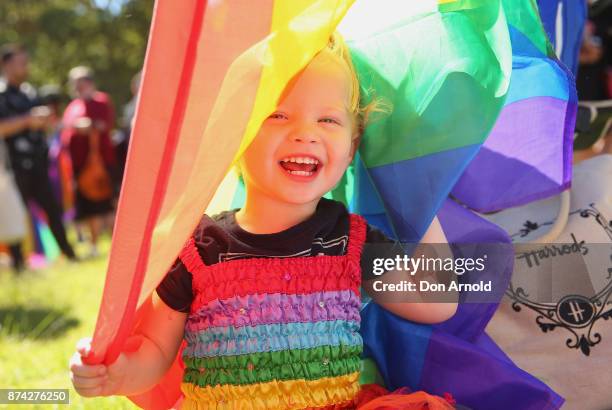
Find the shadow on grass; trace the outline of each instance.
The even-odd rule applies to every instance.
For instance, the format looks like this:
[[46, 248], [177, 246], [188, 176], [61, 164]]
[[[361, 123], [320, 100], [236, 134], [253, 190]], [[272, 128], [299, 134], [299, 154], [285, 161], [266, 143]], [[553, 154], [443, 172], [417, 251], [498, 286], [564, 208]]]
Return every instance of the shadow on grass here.
[[47, 308], [30, 308], [22, 306], [7, 306], [5, 307], [0, 307], [0, 337], [14, 337], [24, 339], [52, 339], [61, 336], [68, 330], [79, 325], [79, 320], [70, 316], [64, 311]]

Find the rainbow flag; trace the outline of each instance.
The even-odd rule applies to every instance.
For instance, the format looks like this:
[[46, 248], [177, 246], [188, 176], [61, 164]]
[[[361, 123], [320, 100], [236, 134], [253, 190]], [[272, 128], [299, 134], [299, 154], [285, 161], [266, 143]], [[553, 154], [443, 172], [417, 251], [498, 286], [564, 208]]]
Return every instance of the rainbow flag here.
[[[203, 0], [156, 1], [136, 118], [119, 206], [105, 288], [93, 341], [89, 363], [113, 363], [120, 351], [135, 348], [139, 341], [129, 336], [147, 306], [146, 301], [176, 257], [204, 211], [212, 213], [235, 202], [238, 183], [230, 168], [254, 137], [261, 123], [272, 112], [285, 85], [324, 45], [337, 27], [347, 40], [364, 89], [368, 98], [384, 97], [394, 105], [392, 114], [371, 123], [365, 132], [359, 157], [341, 195], [353, 208], [404, 241], [418, 241], [470, 160], [475, 156], [491, 130], [507, 98], [512, 72], [511, 32], [502, 0], [426, 0], [410, 2], [371, 0], [265, 0], [254, 2], [207, 2]], [[462, 315], [442, 331], [456, 338], [448, 342], [450, 347], [468, 343], [474, 355], [483, 352], [474, 342], [479, 337], [493, 307], [487, 306]], [[178, 359], [163, 381], [151, 391], [131, 399], [145, 408], [166, 408], [173, 405], [180, 395], [181, 363]], [[505, 376], [515, 394], [525, 393], [521, 379], [530, 376], [513, 372], [511, 363], [499, 374]], [[462, 400], [486, 398], [486, 393], [465, 390]], [[535, 383], [540, 398], [552, 396], [545, 386]], [[470, 337], [459, 335], [459, 321], [472, 330]], [[364, 315], [364, 324], [376, 316], [367, 312], [377, 307], [370, 304]], [[407, 325], [397, 331], [408, 338], [414, 329]], [[404, 376], [386, 382], [413, 385]], [[491, 357], [483, 354], [480, 365], [487, 367]], [[378, 347], [392, 353], [393, 345], [384, 343]], [[437, 338], [426, 336], [422, 340], [431, 343]]]
[[[421, 390], [440, 395], [450, 393], [460, 405], [476, 410], [481, 409], [511, 410], [515, 409], [536, 410], [551, 410], [560, 408], [564, 400], [541, 381], [517, 367], [483, 330], [497, 309], [497, 303], [461, 303], [454, 317], [444, 323], [432, 326], [413, 323], [399, 318], [375, 304], [369, 303], [362, 312], [361, 332], [364, 340], [364, 353], [377, 364], [378, 370], [387, 387], [392, 389], [406, 385], [415, 391]], [[495, 286], [504, 289], [503, 282], [508, 283], [513, 265], [514, 252], [506, 232], [451, 200], [446, 200], [437, 215], [455, 255], [470, 257], [474, 254], [461, 254], [476, 244], [487, 251], [496, 251], [495, 263], [487, 265], [484, 277], [497, 278]]]
[[353, 209], [403, 242], [418, 241], [470, 160], [475, 156], [494, 124], [503, 106], [510, 80], [511, 58], [510, 38], [501, 1], [458, 0], [435, 3], [423, 2], [419, 14], [408, 15], [404, 12], [405, 2], [359, 2], [348, 12], [375, 16], [381, 26], [357, 28], [347, 36], [363, 89], [376, 91], [366, 94], [366, 99], [382, 98], [395, 106], [390, 116], [371, 123], [365, 131], [359, 157], [355, 162], [354, 196], [351, 200]]
[[[398, 104], [392, 116], [371, 125], [366, 132], [361, 157], [355, 164], [354, 187], [343, 187], [354, 210], [366, 216], [369, 221], [404, 242], [418, 241], [437, 212], [450, 243], [484, 243], [511, 244], [503, 231], [446, 198], [463, 171], [472, 169], [471, 158], [480, 156], [482, 142], [486, 148], [498, 129], [489, 130], [505, 116], [519, 124], [529, 112], [508, 110], [516, 93], [517, 78], [546, 84], [550, 71], [520, 71], [525, 65], [512, 64], [510, 77], [506, 77], [500, 68], [508, 56], [494, 51], [508, 38], [512, 45], [510, 60], [514, 62], [522, 57], [523, 45], [512, 24], [532, 33], [542, 47], [549, 47], [534, 6], [531, 2], [512, 3], [512, 10], [503, 2], [453, 2], [440, 6], [439, 12], [421, 16], [420, 23], [427, 26], [395, 25], [371, 39], [351, 43], [364, 86], [375, 90]], [[493, 303], [461, 304], [455, 317], [442, 325], [432, 326], [417, 325], [400, 319], [374, 304], [368, 304], [362, 314], [362, 329], [367, 355], [375, 360], [382, 377], [389, 388], [405, 386], [438, 394], [451, 392], [460, 404], [475, 408], [495, 408], [556, 409], [564, 401], [544, 384], [516, 367], [483, 332], [497, 305]], [[410, 99], [424, 74], [417, 70], [431, 63], [438, 67], [453, 67], [447, 74], [442, 70], [427, 70], [442, 76], [428, 106], [420, 111]], [[503, 171], [501, 163], [493, 162], [479, 169], [471, 189], [479, 192], [474, 198], [487, 200], [498, 197], [505, 186], [496, 184], [488, 174]], [[450, 60], [436, 61], [443, 54], [438, 47], [441, 39], [414, 35], [419, 32], [436, 33], [431, 27], [441, 23], [442, 32], [452, 37], [443, 39], [452, 50], [459, 50], [472, 76], [458, 70]], [[498, 287], [509, 280], [512, 267], [512, 250], [508, 245], [505, 261], [497, 261], [499, 280]], [[401, 57], [388, 58], [384, 56], [385, 44], [409, 57], [399, 65], [408, 69], [393, 78], [392, 63]], [[573, 120], [566, 112], [554, 111], [554, 119], [564, 124]], [[559, 64], [563, 76], [554, 77], [565, 82], [568, 93], [572, 90], [571, 79]], [[563, 169], [564, 157], [550, 157], [550, 166]], [[562, 140], [557, 132], [557, 140], [548, 148], [558, 151]], [[456, 36], [457, 26], [481, 35], [471, 37], [469, 31]], [[546, 62], [539, 56], [528, 63], [537, 66]], [[395, 85], [413, 80], [412, 89]], [[494, 93], [494, 83], [503, 90], [500, 95]], [[428, 99], [417, 93], [416, 103]], [[466, 50], [460, 49], [465, 39], [470, 45]], [[483, 63], [475, 70], [471, 62]], [[415, 74], [407, 63], [414, 64]], [[371, 72], [385, 74], [372, 77]], [[534, 189], [543, 189], [534, 183]]]
[[[229, 172], [233, 164], [256, 134], [261, 123], [274, 109], [284, 87], [327, 43], [329, 37], [352, 3], [351, 0], [310, 0], [239, 2], [227, 2], [196, 0], [157, 0], [155, 7], [143, 72], [143, 77], [117, 215], [104, 291], [92, 344], [92, 354], [87, 358], [90, 363], [112, 363], [123, 349], [136, 348], [138, 340], [128, 339], [146, 306], [145, 302], [173, 262], [205, 210], [210, 213], [229, 204], [236, 188], [236, 181]], [[151, 392], [131, 399], [145, 408], [169, 408], [180, 394], [181, 363], [177, 361], [162, 383]]]
[[[469, 207], [481, 212], [491, 212], [523, 204], [557, 194], [570, 187], [571, 179], [572, 151], [577, 107], [577, 98], [574, 78], [571, 72], [558, 60], [542, 25], [535, 2], [530, 0], [505, 1], [504, 6], [512, 41], [513, 55], [513, 68], [509, 92], [502, 112], [485, 144], [452, 191], [453, 195]], [[570, 48], [577, 52], [577, 43]]]

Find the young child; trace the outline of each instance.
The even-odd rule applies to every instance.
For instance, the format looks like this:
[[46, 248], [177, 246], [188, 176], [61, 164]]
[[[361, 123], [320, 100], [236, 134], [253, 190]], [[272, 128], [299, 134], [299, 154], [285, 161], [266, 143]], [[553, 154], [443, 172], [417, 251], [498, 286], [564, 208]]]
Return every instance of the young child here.
[[[175, 264], [152, 296], [150, 312], [137, 330], [145, 340], [135, 353], [124, 353], [111, 365], [83, 366], [81, 359], [87, 352], [87, 345], [80, 346], [71, 363], [72, 379], [75, 388], [82, 396], [132, 395], [146, 391], [157, 383], [175, 359], [182, 341], [187, 342], [182, 354], [185, 370], [181, 388], [185, 396], [183, 408], [297, 409], [306, 408], [371, 408], [398, 400], [412, 408], [418, 402], [430, 409], [451, 407], [442, 399], [419, 392], [412, 395], [396, 394], [376, 399], [362, 406], [366, 399], [386, 391], [381, 388], [364, 388], [359, 385], [362, 343], [359, 332], [361, 271], [372, 267], [361, 266], [361, 252], [364, 242], [383, 242], [387, 240], [381, 232], [368, 226], [361, 217], [349, 214], [343, 204], [321, 197], [337, 184], [353, 158], [367, 114], [373, 107], [359, 107], [359, 85], [346, 44], [335, 34], [328, 44], [286, 88], [274, 113], [267, 118], [239, 163], [246, 188], [246, 200], [243, 208], [203, 218]], [[455, 303], [398, 303], [382, 305], [398, 315], [417, 322], [432, 323], [446, 320], [455, 313]], [[435, 219], [422, 242], [447, 242], [439, 224]]]

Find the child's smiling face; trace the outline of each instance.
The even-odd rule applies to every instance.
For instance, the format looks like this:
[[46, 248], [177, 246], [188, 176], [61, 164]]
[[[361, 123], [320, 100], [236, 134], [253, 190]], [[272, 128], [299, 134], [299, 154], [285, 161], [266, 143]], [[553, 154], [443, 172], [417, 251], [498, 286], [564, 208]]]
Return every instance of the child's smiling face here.
[[265, 120], [254, 140], [242, 157], [240, 164], [248, 192], [264, 195], [280, 201], [295, 204], [305, 204], [319, 199], [337, 184], [351, 161], [354, 151], [354, 138], [356, 134], [356, 120], [350, 110], [351, 88], [349, 70], [339, 60], [325, 53], [320, 53], [287, 87], [275, 112]]

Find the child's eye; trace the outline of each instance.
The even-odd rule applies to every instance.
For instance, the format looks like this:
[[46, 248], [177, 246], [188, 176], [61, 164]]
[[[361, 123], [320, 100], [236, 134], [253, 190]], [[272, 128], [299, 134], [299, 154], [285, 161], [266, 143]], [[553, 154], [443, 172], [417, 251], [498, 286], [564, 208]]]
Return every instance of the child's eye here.
[[338, 120], [334, 118], [330, 117], [324, 117], [319, 120], [319, 122], [331, 124], [334, 124], [341, 125], [341, 122]]
[[285, 119], [288, 117], [284, 114], [279, 112], [276, 112], [272, 114], [267, 118], [272, 119]]

